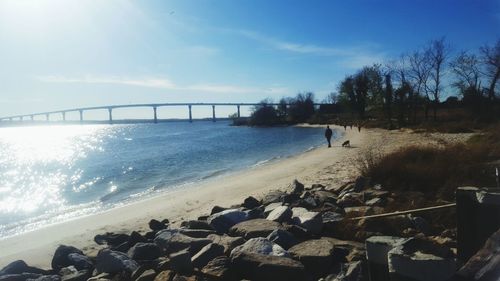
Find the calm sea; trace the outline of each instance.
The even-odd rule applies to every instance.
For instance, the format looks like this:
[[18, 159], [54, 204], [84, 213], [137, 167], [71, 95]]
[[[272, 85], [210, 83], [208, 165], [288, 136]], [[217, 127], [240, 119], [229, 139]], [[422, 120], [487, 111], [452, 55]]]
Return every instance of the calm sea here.
[[268, 128], [233, 127], [227, 121], [219, 122], [200, 121], [191, 123], [179, 121], [155, 124], [95, 125], [67, 125], [0, 128], [0, 239], [80, 216], [98, 212], [163, 192], [207, 179], [293, 155], [324, 144], [323, 129], [319, 128], [280, 127]]

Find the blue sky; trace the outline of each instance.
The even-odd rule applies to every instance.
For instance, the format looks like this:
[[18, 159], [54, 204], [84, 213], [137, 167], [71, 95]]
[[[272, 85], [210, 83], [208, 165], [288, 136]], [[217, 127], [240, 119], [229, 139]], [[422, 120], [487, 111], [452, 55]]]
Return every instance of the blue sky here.
[[[255, 102], [267, 97], [275, 99], [305, 91], [313, 91], [319, 100], [335, 89], [339, 81], [362, 66], [385, 61], [420, 47], [430, 40], [445, 36], [456, 52], [465, 49], [475, 49], [484, 44], [494, 42], [500, 35], [500, 0], [384, 1], [380, 0], [352, 1], [299, 1], [241, 0], [199, 1], [183, 0], [173, 1], [155, 0], [134, 1], [122, 0], [0, 0], [0, 116], [80, 107], [113, 104], [171, 102]], [[150, 117], [150, 110], [126, 110], [115, 113], [120, 117]], [[159, 117], [184, 117], [185, 110], [162, 110]], [[195, 110], [195, 117], [209, 116], [211, 108]], [[107, 117], [105, 111], [88, 113], [95, 118]], [[221, 117], [234, 112], [233, 108], [218, 110]]]

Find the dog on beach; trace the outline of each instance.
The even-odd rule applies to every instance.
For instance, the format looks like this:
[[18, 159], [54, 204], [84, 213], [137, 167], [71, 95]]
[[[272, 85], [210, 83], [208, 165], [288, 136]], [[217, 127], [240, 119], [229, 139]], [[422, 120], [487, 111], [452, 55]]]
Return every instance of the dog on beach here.
[[350, 142], [351, 141], [347, 140], [346, 141], [342, 143], [342, 147], [350, 147]]

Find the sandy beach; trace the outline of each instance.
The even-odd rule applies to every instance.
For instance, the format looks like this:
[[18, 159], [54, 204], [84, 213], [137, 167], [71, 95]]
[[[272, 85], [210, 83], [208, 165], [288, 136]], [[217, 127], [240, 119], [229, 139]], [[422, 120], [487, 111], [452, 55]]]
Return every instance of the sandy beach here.
[[[355, 179], [357, 175], [356, 158], [367, 150], [376, 150], [382, 153], [407, 145], [443, 145], [447, 143], [464, 141], [469, 135], [421, 134], [404, 131], [389, 131], [378, 129], [363, 129], [360, 133], [356, 128], [344, 130], [340, 127], [334, 127], [344, 133], [343, 137], [335, 141], [332, 148], [322, 147], [285, 159], [269, 163], [239, 172], [209, 180], [138, 202], [101, 213], [50, 226], [14, 237], [0, 240], [0, 268], [14, 260], [21, 259], [34, 266], [49, 268], [53, 253], [58, 245], [65, 244], [77, 247], [90, 255], [100, 248], [93, 240], [96, 234], [107, 232], [128, 232], [139, 229], [147, 231], [149, 219], [169, 219], [174, 225], [184, 219], [194, 219], [201, 215], [207, 214], [214, 205], [227, 206], [240, 203], [248, 196], [259, 197], [272, 189], [283, 189], [295, 179], [307, 184], [320, 183], [329, 188], [334, 188]], [[347, 139], [351, 141], [351, 148], [342, 148], [341, 143]]]

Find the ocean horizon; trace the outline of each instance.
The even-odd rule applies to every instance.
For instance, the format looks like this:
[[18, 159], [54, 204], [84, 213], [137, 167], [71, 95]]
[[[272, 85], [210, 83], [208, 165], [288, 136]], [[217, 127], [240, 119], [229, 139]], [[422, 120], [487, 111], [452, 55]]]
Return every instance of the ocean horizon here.
[[[199, 121], [191, 123], [183, 121], [152, 124], [145, 123], [131, 124], [116, 124], [29, 126], [0, 128], [0, 219], [0, 239], [6, 238], [79, 217], [94, 214], [213, 178], [292, 156], [325, 144], [324, 129], [289, 126], [267, 128], [230, 126], [230, 121]], [[342, 134], [334, 130], [334, 140]]]

